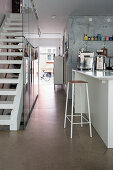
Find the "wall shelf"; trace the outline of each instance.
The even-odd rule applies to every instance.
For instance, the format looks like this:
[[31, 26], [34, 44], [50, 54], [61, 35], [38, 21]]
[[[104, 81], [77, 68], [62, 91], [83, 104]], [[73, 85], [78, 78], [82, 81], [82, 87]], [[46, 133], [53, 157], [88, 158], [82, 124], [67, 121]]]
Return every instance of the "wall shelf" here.
[[113, 40], [107, 40], [109, 41], [103, 40], [84, 40], [82, 41], [91, 42], [113, 42]]

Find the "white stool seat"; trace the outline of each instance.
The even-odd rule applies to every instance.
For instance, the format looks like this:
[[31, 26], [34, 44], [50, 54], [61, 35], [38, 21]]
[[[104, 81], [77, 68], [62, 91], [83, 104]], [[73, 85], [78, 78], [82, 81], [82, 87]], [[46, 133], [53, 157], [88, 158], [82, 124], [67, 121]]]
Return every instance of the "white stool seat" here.
[[[90, 108], [89, 101], [88, 86], [88, 82], [79, 80], [78, 81], [74, 81], [70, 80], [69, 82], [68, 80], [67, 89], [67, 93], [66, 102], [65, 115], [64, 124], [64, 128], [66, 128], [66, 120], [70, 120], [69, 121], [71, 124], [71, 133], [70, 137], [72, 138], [73, 125], [75, 124], [78, 125], [80, 124], [82, 128], [83, 126], [83, 124], [89, 124], [90, 133], [90, 137], [92, 137], [92, 130], [91, 123]], [[74, 116], [73, 112], [74, 96], [74, 85], [76, 84], [80, 84], [80, 102], [81, 113], [79, 114], [75, 114]], [[88, 120], [87, 118], [83, 116], [82, 109], [82, 93], [81, 89], [82, 87], [81, 85], [84, 84], [85, 84], [86, 90], [87, 99], [88, 109]], [[67, 114], [68, 98], [69, 88], [69, 84], [72, 84], [72, 102], [71, 111], [71, 115], [69, 115]], [[75, 117], [78, 116], [82, 119], [81, 120], [80, 122], [73, 122], [73, 117]]]

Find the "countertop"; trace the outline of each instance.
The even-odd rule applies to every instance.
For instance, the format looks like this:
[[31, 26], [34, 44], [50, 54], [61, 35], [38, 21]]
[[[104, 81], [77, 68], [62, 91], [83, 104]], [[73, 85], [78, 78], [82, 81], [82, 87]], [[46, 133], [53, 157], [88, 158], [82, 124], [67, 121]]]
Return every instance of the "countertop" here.
[[108, 80], [113, 79], [113, 71], [112, 70], [108, 70], [96, 71], [98, 70], [92, 71], [91, 70], [87, 71], [83, 70], [83, 71], [76, 70], [72, 70], [74, 73], [76, 71], [77, 72], [85, 75], [88, 76], [101, 80]]

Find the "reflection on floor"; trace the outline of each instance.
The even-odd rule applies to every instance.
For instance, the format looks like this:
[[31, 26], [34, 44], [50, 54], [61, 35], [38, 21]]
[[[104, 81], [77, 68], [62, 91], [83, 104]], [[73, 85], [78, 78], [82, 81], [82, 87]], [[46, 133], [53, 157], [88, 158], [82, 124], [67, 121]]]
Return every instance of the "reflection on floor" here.
[[54, 82], [54, 77], [50, 77], [50, 78], [46, 80], [47, 79], [42, 79], [41, 76], [39, 81], [41, 85], [42, 85], [42, 84], [46, 86], [51, 84], [51, 86]]
[[65, 131], [63, 125], [64, 118], [65, 100], [65, 93], [62, 88], [56, 86], [55, 91], [53, 84], [48, 85], [40, 85], [40, 92], [39, 97], [32, 114], [31, 118], [25, 131], [19, 131], [18, 133], [12, 132], [0, 132], [0, 170], [4, 169], [5, 170], [113, 170], [113, 150], [107, 150], [104, 144], [93, 128], [93, 137], [92, 140], [89, 136], [89, 128], [87, 125], [82, 128], [78, 126], [74, 126], [73, 137], [72, 141], [69, 136], [70, 136], [70, 127], [69, 123]]

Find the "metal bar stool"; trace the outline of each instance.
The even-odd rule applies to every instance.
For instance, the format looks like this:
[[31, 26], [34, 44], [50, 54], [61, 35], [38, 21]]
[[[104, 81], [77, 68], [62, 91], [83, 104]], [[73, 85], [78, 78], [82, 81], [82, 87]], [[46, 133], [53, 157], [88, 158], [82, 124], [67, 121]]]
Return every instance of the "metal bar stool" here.
[[[71, 124], [71, 134], [70, 138], [72, 138], [73, 124], [80, 124], [82, 128], [83, 126], [83, 124], [89, 124], [90, 133], [90, 137], [92, 137], [92, 130], [91, 123], [90, 108], [89, 101], [88, 86], [88, 82], [84, 81], [68, 81], [67, 88], [67, 95], [66, 100], [65, 115], [64, 124], [64, 128], [66, 128], [66, 120], [68, 119]], [[81, 112], [80, 115], [74, 115], [73, 112], [74, 94], [74, 85], [76, 84], [80, 84], [80, 106], [81, 110], [80, 108]], [[86, 89], [87, 100], [88, 108], [88, 119], [83, 116], [82, 109], [82, 84], [84, 84]], [[69, 88], [69, 84], [72, 84], [72, 102], [71, 111], [71, 115], [69, 115], [67, 114], [68, 98]], [[74, 123], [73, 121], [73, 117], [75, 116], [80, 116], [81, 118], [81, 122], [79, 123]], [[68, 118], [71, 117], [71, 119]], [[85, 121], [82, 120], [84, 119]]]

